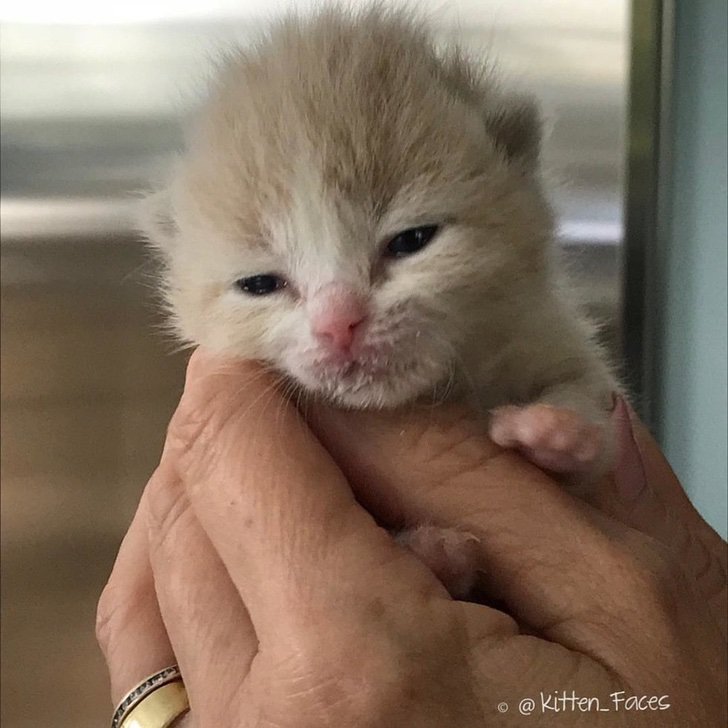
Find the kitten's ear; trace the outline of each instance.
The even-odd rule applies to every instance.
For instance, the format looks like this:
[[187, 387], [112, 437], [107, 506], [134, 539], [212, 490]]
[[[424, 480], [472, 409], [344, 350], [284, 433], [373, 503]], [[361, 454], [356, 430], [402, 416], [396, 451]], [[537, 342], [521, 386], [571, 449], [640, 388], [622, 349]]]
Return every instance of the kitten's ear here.
[[138, 209], [137, 220], [138, 227], [154, 248], [165, 256], [171, 253], [177, 237], [178, 229], [174, 220], [170, 196], [168, 190], [161, 190], [149, 194], [142, 201]]
[[541, 145], [543, 124], [540, 110], [536, 100], [529, 96], [521, 95], [503, 95], [498, 97], [486, 111], [486, 127], [497, 148], [504, 154], [507, 160], [527, 174], [535, 172], [538, 167]]

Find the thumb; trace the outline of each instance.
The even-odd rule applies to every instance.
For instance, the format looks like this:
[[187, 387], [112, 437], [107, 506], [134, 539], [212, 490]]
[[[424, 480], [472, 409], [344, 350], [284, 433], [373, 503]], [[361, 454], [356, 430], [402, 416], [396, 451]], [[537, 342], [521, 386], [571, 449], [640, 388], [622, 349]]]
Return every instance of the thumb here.
[[613, 413], [615, 431], [617, 435], [617, 461], [614, 473], [603, 481], [600, 487], [589, 500], [602, 511], [630, 527], [655, 538], [676, 553], [683, 569], [696, 580], [701, 592], [719, 617], [724, 635], [728, 628], [727, 622], [728, 607], [726, 587], [727, 559], [726, 543], [702, 518], [690, 501], [679, 480], [655, 440], [624, 399], [619, 397]]

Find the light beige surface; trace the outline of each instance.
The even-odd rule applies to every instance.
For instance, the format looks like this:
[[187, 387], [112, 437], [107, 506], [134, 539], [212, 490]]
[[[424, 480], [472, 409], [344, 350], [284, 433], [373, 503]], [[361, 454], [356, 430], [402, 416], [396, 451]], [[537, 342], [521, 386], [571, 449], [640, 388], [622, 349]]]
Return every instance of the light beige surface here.
[[[93, 636], [95, 605], [140, 492], [155, 464], [166, 425], [182, 381], [182, 357], [167, 355], [168, 345], [152, 330], [156, 320], [139, 267], [141, 260], [139, 245], [65, 247], [66, 276], [54, 262], [58, 250], [40, 247], [23, 253], [23, 263], [3, 250], [3, 273], [16, 272], [16, 283], [2, 287], [2, 721], [4, 728], [91, 728], [106, 725], [111, 709], [105, 670]], [[33, 272], [56, 271], [35, 282]]]

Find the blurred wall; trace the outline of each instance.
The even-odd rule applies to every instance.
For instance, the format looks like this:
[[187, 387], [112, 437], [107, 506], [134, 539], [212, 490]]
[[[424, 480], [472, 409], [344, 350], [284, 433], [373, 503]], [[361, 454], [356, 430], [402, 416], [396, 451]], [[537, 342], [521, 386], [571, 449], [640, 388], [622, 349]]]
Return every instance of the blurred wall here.
[[727, 282], [728, 130], [728, 3], [724, 0], [693, 0], [676, 3], [673, 91], [668, 146], [672, 155], [671, 174], [663, 210], [667, 218], [667, 235], [658, 249], [659, 323], [655, 389], [659, 437], [672, 464], [685, 485], [695, 505], [725, 538], [728, 531], [728, 480], [727, 449], [728, 435], [727, 328]]

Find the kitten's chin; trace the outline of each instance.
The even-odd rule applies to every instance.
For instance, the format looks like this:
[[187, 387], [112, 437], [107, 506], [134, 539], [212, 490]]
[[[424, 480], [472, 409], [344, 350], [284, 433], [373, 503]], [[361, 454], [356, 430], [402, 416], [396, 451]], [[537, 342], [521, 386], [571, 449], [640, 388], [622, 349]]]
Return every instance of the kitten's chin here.
[[355, 363], [347, 368], [336, 371], [307, 370], [294, 372], [294, 377], [307, 391], [324, 397], [339, 406], [352, 409], [391, 409], [419, 399], [427, 398], [432, 400], [444, 398], [450, 386], [450, 366], [433, 362], [407, 362], [389, 366], [380, 370], [372, 370]]

